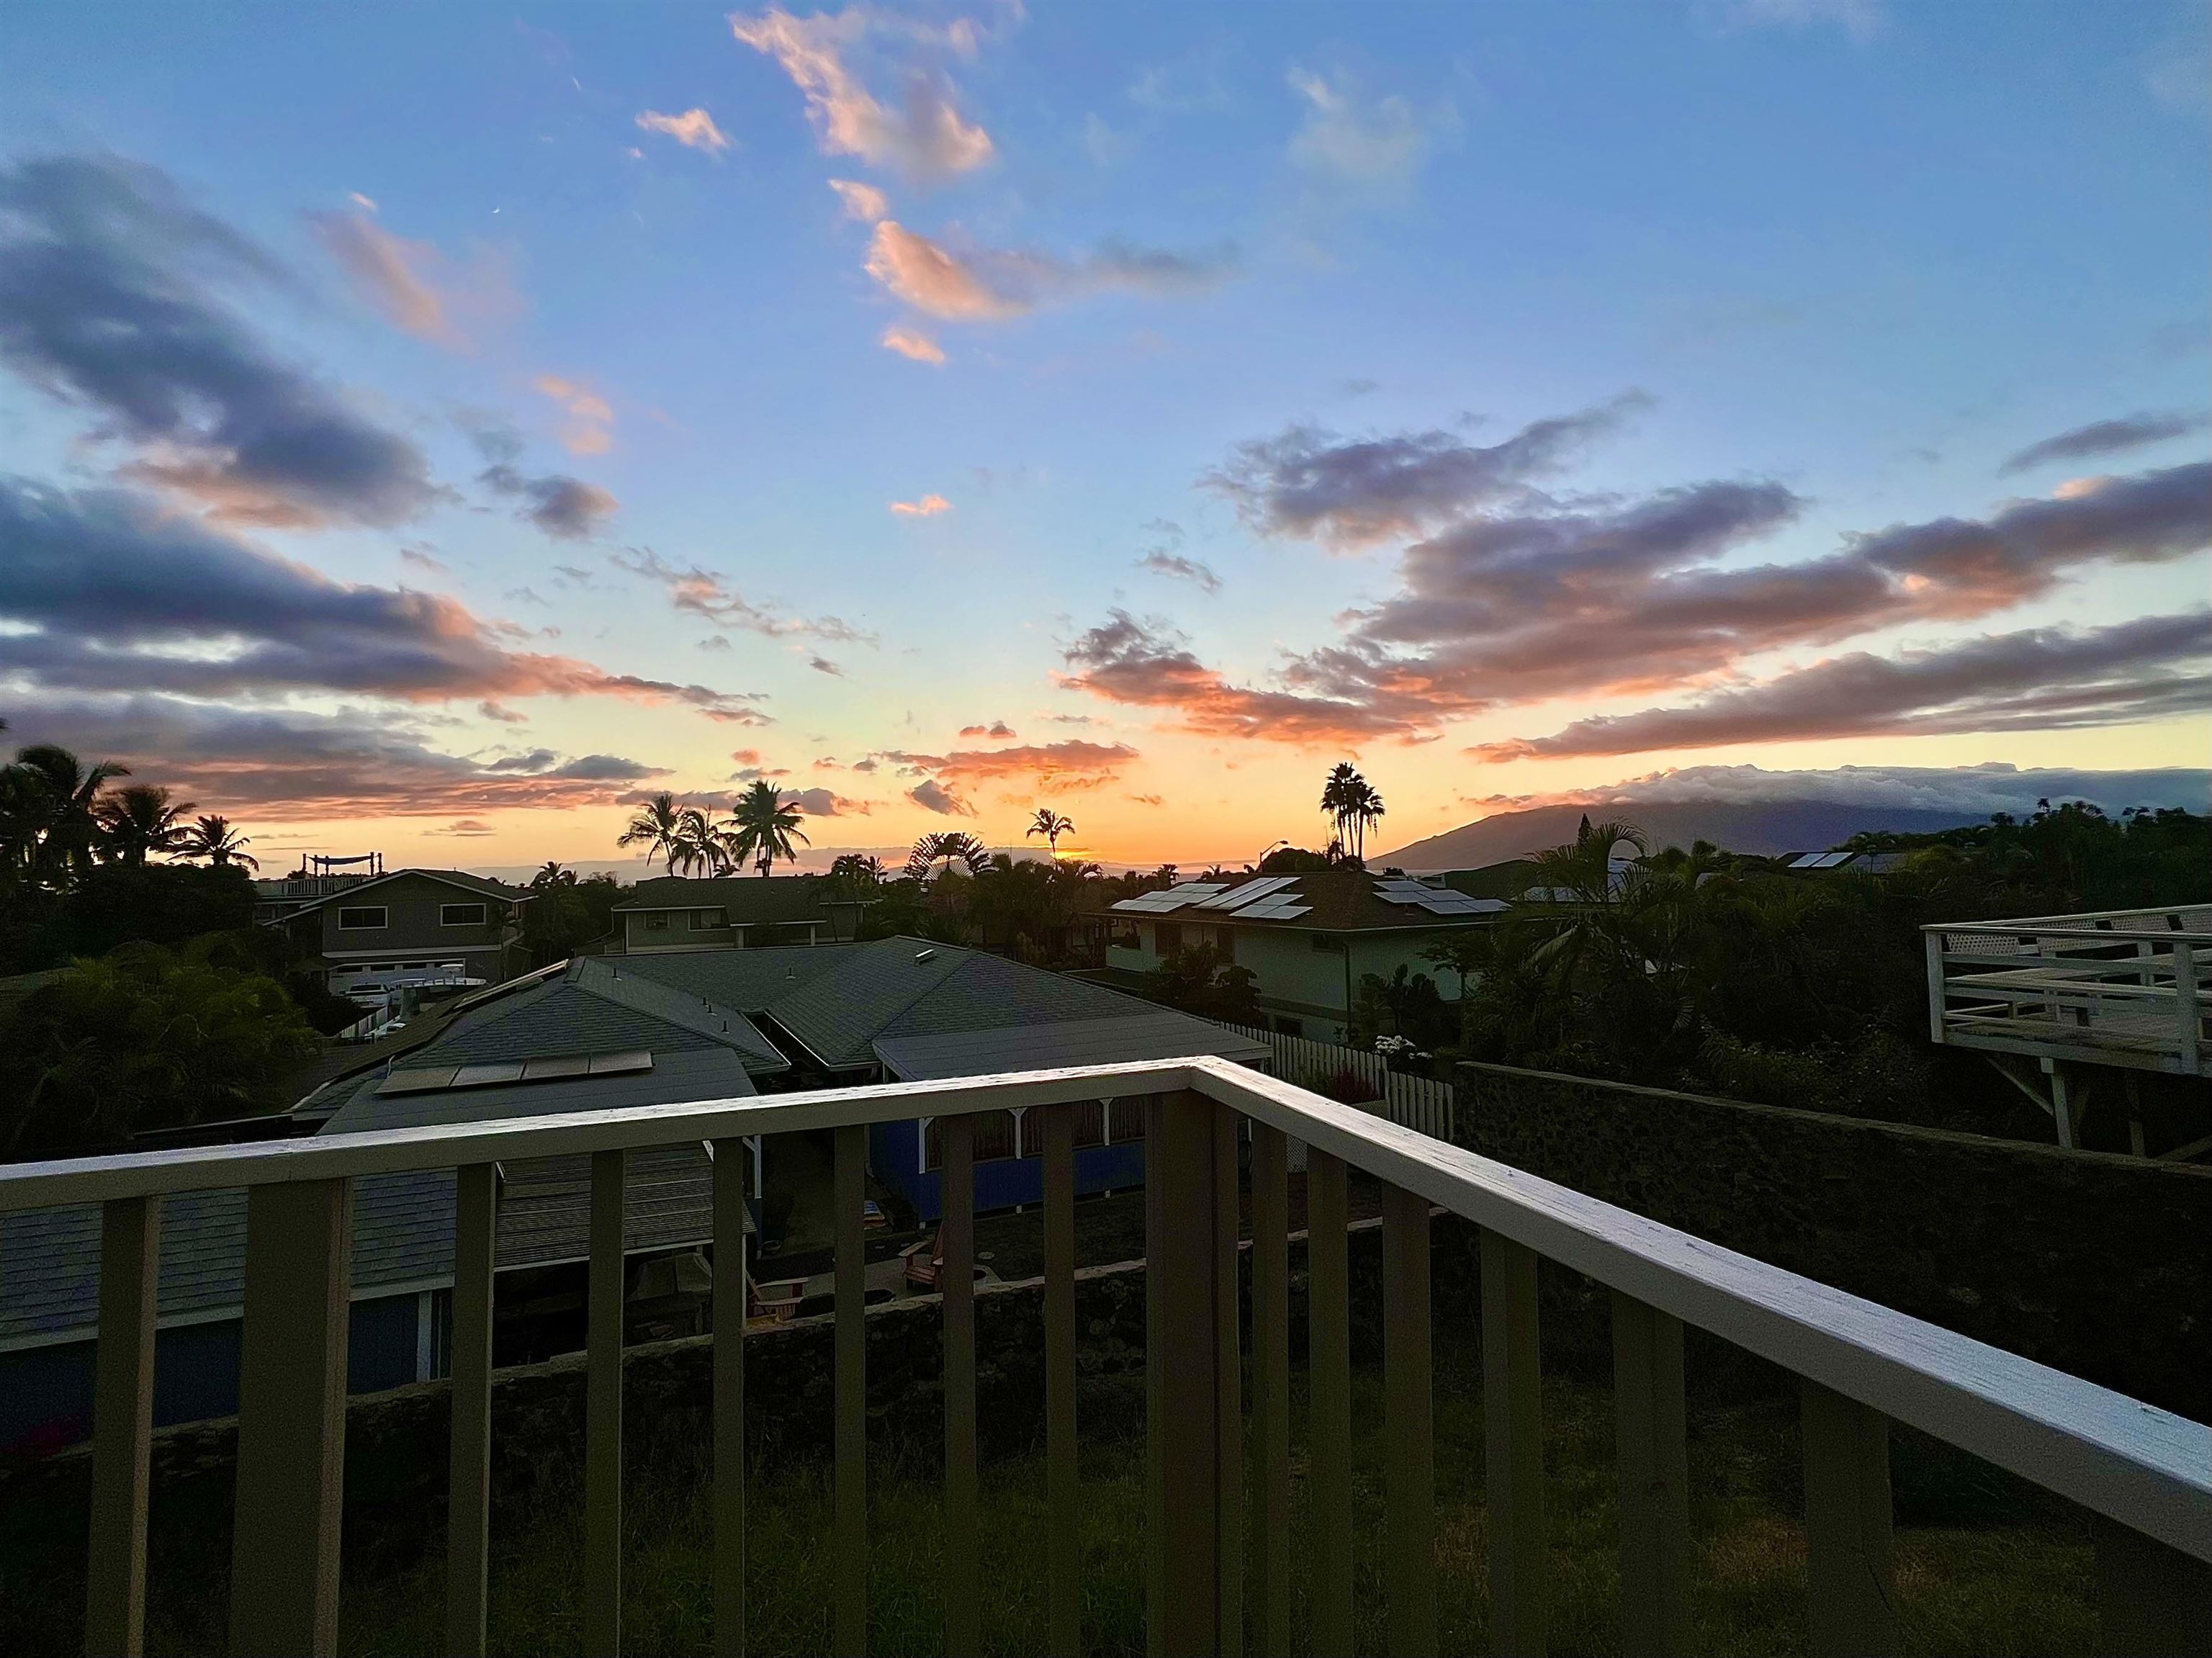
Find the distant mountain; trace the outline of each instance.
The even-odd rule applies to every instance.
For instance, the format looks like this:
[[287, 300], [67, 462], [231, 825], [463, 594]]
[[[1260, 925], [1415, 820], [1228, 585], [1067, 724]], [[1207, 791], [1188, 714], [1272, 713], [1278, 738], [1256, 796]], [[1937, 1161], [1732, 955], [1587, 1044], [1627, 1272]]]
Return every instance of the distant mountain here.
[[1601, 805], [1549, 806], [1498, 814], [1367, 859], [1371, 869], [1395, 866], [1414, 872], [1481, 867], [1574, 841], [1581, 817], [1625, 819], [1645, 830], [1655, 851], [1704, 839], [1730, 851], [1761, 855], [1830, 847], [1862, 831], [1925, 833], [1984, 822], [1986, 812], [1813, 800], [1618, 802]]

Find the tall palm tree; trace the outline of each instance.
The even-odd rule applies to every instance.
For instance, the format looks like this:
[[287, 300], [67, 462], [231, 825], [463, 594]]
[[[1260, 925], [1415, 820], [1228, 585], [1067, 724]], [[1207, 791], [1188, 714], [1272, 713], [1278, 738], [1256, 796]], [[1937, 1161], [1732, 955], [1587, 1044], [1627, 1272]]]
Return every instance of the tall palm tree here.
[[1025, 831], [1025, 838], [1041, 836], [1047, 839], [1051, 857], [1057, 860], [1057, 841], [1061, 835], [1073, 832], [1076, 827], [1072, 820], [1060, 815], [1048, 806], [1036, 809], [1033, 821]]
[[33, 807], [40, 826], [34, 829], [31, 859], [35, 872], [56, 877], [88, 865], [100, 832], [94, 809], [100, 793], [113, 778], [130, 774], [128, 767], [106, 762], [86, 767], [73, 753], [56, 744], [33, 744], [20, 750], [14, 769], [29, 779], [33, 800], [43, 799], [43, 804]]
[[1320, 810], [1332, 823], [1335, 841], [1341, 846], [1349, 847], [1348, 817], [1353, 784], [1360, 780], [1358, 772], [1350, 762], [1340, 762], [1334, 766], [1327, 777], [1320, 802]]
[[534, 874], [528, 884], [530, 890], [544, 890], [556, 887], [576, 885], [576, 877], [574, 871], [555, 860], [548, 860]]
[[724, 824], [725, 840], [734, 862], [753, 861], [761, 877], [769, 877], [776, 860], [797, 861], [793, 840], [811, 844], [799, 827], [805, 813], [771, 781], [756, 780], [735, 802]]
[[969, 874], [979, 874], [990, 865], [988, 849], [975, 836], [963, 831], [942, 831], [924, 835], [916, 841], [904, 869], [907, 878], [921, 882], [927, 881], [936, 866], [941, 863], [949, 868], [956, 862], [964, 865]]
[[709, 877], [718, 877], [728, 872], [732, 865], [726, 846], [705, 810], [687, 806], [680, 812], [680, 841], [671, 865], [686, 873], [695, 870], [702, 871]]
[[684, 809], [678, 807], [672, 793], [663, 792], [652, 797], [635, 811], [625, 829], [617, 838], [619, 847], [643, 844], [647, 867], [657, 854], [661, 857], [672, 874], [675, 872], [679, 860], [688, 863]]
[[180, 828], [173, 851], [185, 859], [204, 859], [216, 867], [226, 867], [234, 863], [258, 872], [259, 861], [242, 849], [251, 844], [251, 838], [235, 833], [227, 817], [221, 815], [201, 815], [190, 825]]
[[104, 795], [95, 803], [94, 811], [107, 855], [119, 862], [143, 865], [149, 853], [174, 851], [183, 835], [182, 817], [194, 810], [192, 802], [173, 802], [168, 787], [134, 783]]
[[1347, 813], [1352, 830], [1352, 855], [1364, 863], [1365, 832], [1386, 813], [1382, 796], [1364, 778], [1355, 774], [1347, 805]]

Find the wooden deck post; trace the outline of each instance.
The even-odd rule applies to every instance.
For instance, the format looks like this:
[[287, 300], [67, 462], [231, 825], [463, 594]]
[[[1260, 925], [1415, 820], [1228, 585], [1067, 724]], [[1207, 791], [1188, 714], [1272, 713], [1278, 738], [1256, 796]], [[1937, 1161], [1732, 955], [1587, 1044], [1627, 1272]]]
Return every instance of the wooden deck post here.
[[2201, 1068], [2200, 1042], [2202, 1013], [2197, 1001], [2198, 987], [2197, 965], [2192, 944], [2177, 938], [2173, 945], [2174, 977], [2177, 1004], [2179, 1047], [2181, 1066], [2185, 1074], [2197, 1075]]
[[480, 1163], [455, 1170], [455, 1260], [453, 1297], [450, 1400], [447, 1648], [451, 1658], [482, 1658], [487, 1639], [490, 1420], [498, 1169], [495, 1163]]
[[981, 1651], [980, 1616], [976, 1386], [975, 1351], [973, 1116], [963, 1114], [940, 1118], [944, 1253], [940, 1280], [944, 1300], [944, 1359], [946, 1459], [942, 1581], [947, 1655]]
[[152, 1397], [155, 1365], [161, 1198], [113, 1199], [104, 1204], [95, 1367], [91, 1519], [88, 1561], [87, 1658], [135, 1657], [143, 1649]]
[[1892, 1500], [1888, 1467], [1887, 1419], [1879, 1412], [1807, 1379], [1802, 1382], [1809, 1613], [1808, 1651], [1814, 1658], [1893, 1658], [1899, 1651], [1892, 1560]]
[[745, 1232], [750, 1157], [744, 1140], [731, 1138], [714, 1142], [712, 1301], [713, 1313], [713, 1631], [716, 1658], [741, 1658], [745, 1649], [745, 1564], [744, 1327], [748, 1309]]
[[1940, 1045], [1945, 1042], [1945, 1014], [1947, 1005], [1945, 984], [1945, 936], [1940, 930], [1923, 932], [1927, 977], [1927, 1005], [1931, 1042]]
[[833, 1650], [838, 1658], [862, 1658], [867, 1649], [869, 1585], [866, 1466], [865, 1227], [866, 1128], [854, 1124], [833, 1130], [833, 1180], [835, 1252], [835, 1560]]
[[626, 1154], [620, 1150], [592, 1154], [587, 1275], [585, 1549], [582, 1569], [585, 1649], [603, 1658], [620, 1652], [623, 1604], [623, 1352], [624, 1333], [624, 1213]]
[[1539, 1347], [1537, 1257], [1533, 1250], [1486, 1228], [1481, 1233], [1481, 1303], [1491, 1650], [1514, 1658], [1542, 1658], [1548, 1642], [1548, 1534], [1543, 1486], [1543, 1456]]
[[230, 1649], [242, 1658], [281, 1652], [323, 1658], [336, 1652], [350, 1280], [351, 1181], [340, 1179], [258, 1185], [249, 1188], [230, 1616]]
[[1045, 1330], [1048, 1490], [1048, 1641], [1050, 1652], [1075, 1653], [1081, 1651], [1081, 1600], [1080, 1491], [1076, 1397], [1073, 1107], [1054, 1106], [1030, 1111], [1031, 1121], [1042, 1114], [1042, 1175], [1045, 1243]]
[[1253, 1336], [1253, 1468], [1252, 1577], [1256, 1612], [1254, 1633], [1256, 1651], [1280, 1655], [1291, 1650], [1293, 1562], [1291, 1556], [1289, 1280], [1287, 1141], [1283, 1131], [1255, 1122], [1252, 1132]]
[[1226, 1321], [1234, 1340], [1236, 1304], [1222, 1303], [1220, 1260], [1224, 1241], [1234, 1272], [1234, 1208], [1224, 1239], [1217, 1161], [1223, 1144], [1234, 1150], [1218, 1120], [1229, 1110], [1193, 1092], [1176, 1092], [1148, 1101], [1146, 1152], [1147, 1242], [1148, 1561], [1147, 1649], [1154, 1658], [1191, 1658], [1240, 1652], [1242, 1643], [1224, 1638], [1237, 1626], [1231, 1607], [1241, 1596], [1222, 1545], [1231, 1526], [1242, 1523], [1235, 1471], [1242, 1453], [1241, 1412], [1224, 1416], [1221, 1401], [1239, 1379], [1221, 1375], [1221, 1325]]
[[1428, 1199], [1417, 1193], [1391, 1186], [1383, 1193], [1384, 1383], [1386, 1439], [1385, 1519], [1388, 1649], [1394, 1658], [1432, 1658], [1437, 1649], [1435, 1543], [1436, 1540], [1431, 1297], [1431, 1230]]
[[1612, 1296], [1620, 1520], [1620, 1590], [1624, 1651], [1629, 1658], [1680, 1658], [1691, 1651], [1688, 1582], [1686, 1428], [1681, 1321], [1616, 1291]]
[[1346, 1166], [1342, 1160], [1310, 1146], [1307, 1155], [1309, 1296], [1309, 1444], [1312, 1557], [1306, 1570], [1313, 1658], [1352, 1658], [1353, 1634], [1353, 1555], [1352, 1509], [1350, 1357]]

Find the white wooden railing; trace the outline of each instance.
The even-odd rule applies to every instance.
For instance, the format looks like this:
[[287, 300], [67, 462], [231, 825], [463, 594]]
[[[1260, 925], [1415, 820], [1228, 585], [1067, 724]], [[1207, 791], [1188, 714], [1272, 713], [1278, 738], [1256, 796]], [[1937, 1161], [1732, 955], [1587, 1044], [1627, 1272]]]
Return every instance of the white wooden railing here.
[[[1547, 1562], [1537, 1339], [1536, 1262], [1552, 1259], [1612, 1289], [1620, 1429], [1622, 1624], [1632, 1654], [1689, 1649], [1683, 1327], [1708, 1329], [1802, 1377], [1811, 1648], [1818, 1654], [1896, 1652], [1887, 1418], [1907, 1424], [2081, 1503], [2098, 1516], [2103, 1651], [2203, 1651], [2212, 1617], [2212, 1430], [2185, 1418], [1697, 1239], [1409, 1129], [1219, 1060], [1195, 1059], [672, 1105], [0, 1168], [0, 1212], [95, 1201], [104, 1205], [87, 1649], [136, 1651], [143, 1608], [155, 1273], [161, 1200], [171, 1193], [246, 1187], [248, 1212], [231, 1624], [236, 1653], [331, 1653], [337, 1638], [351, 1181], [368, 1174], [457, 1167], [448, 1648], [483, 1651], [488, 1578], [491, 1293], [497, 1159], [592, 1157], [586, 1440], [585, 1649], [613, 1655], [622, 1642], [622, 1232], [625, 1153], [657, 1145], [802, 1130], [833, 1131], [836, 1205], [835, 1650], [869, 1650], [862, 1207], [866, 1125], [932, 1114], [945, 1121], [946, 1496], [943, 1531], [947, 1651], [978, 1651], [971, 1112], [1025, 1107], [1044, 1118], [1049, 1649], [1079, 1650], [1073, 1110], [1051, 1108], [1103, 1096], [1147, 1100], [1148, 1643], [1157, 1654], [1242, 1653], [1248, 1604], [1255, 1652], [1288, 1651], [1295, 1576], [1316, 1654], [1349, 1654], [1353, 1625], [1346, 1173], [1357, 1169], [1384, 1183], [1385, 1585], [1389, 1651], [1418, 1656], [1437, 1646], [1428, 1229], [1436, 1206], [1480, 1226], [1492, 1651], [1539, 1655], [1546, 1649]], [[743, 1156], [714, 1159], [714, 1620], [718, 1652], [744, 1650]], [[1310, 1541], [1290, 1555], [1288, 1138], [1308, 1147]], [[1239, 1141], [1249, 1127], [1254, 1295], [1249, 1350], [1238, 1315]], [[1245, 1478], [1245, 1354], [1250, 1355], [1251, 1469]]]
[[1925, 926], [1930, 1038], [1933, 1042], [2027, 1056], [2196, 1076], [2212, 1075], [2212, 906], [2198, 905]]
[[1376, 1091], [1373, 1100], [1357, 1102], [1361, 1108], [1441, 1139], [1455, 1139], [1455, 1092], [1448, 1081], [1393, 1071], [1385, 1055], [1257, 1026], [1218, 1021], [1225, 1028], [1268, 1047], [1273, 1058], [1273, 1074], [1316, 1091], [1340, 1074], [1347, 1072]]

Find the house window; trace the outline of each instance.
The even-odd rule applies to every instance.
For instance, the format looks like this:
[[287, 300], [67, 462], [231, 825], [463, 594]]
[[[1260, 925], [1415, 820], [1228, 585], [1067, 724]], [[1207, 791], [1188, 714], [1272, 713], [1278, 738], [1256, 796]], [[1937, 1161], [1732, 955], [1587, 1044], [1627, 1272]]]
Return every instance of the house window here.
[[726, 925], [725, 910], [718, 909], [698, 909], [689, 913], [689, 926], [691, 932], [720, 930]]
[[447, 926], [481, 926], [486, 924], [487, 906], [481, 902], [441, 903], [440, 912], [441, 925]]
[[1182, 949], [1181, 924], [1170, 922], [1159, 922], [1154, 924], [1156, 953], [1163, 958], [1171, 957]]
[[381, 929], [388, 926], [388, 909], [380, 906], [357, 906], [341, 908], [337, 913], [337, 927], [343, 931]]
[[651, 912], [643, 915], [641, 923], [644, 929], [649, 931], [667, 931], [670, 925], [666, 913]]
[[1346, 947], [1343, 939], [1333, 936], [1322, 934], [1310, 935], [1310, 945], [1312, 950], [1317, 952], [1337, 954], [1344, 954]]
[[1303, 1035], [1303, 1020], [1294, 1017], [1278, 1016], [1273, 1019], [1273, 1027], [1276, 1033], [1296, 1037]]
[[1214, 930], [1219, 959], [1225, 963], [1232, 963], [1236, 961], [1235, 931], [1228, 926], [1220, 926]]

